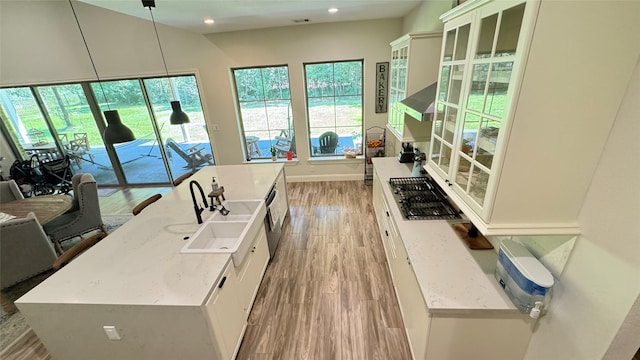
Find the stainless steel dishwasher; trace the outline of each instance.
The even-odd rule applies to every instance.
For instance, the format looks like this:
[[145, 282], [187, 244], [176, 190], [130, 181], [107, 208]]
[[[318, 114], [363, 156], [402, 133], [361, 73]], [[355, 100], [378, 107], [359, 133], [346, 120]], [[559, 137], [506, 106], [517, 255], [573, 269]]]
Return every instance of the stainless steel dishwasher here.
[[278, 210], [273, 208], [271, 205], [275, 205], [277, 208], [277, 198], [278, 192], [274, 184], [271, 188], [265, 200], [265, 205], [267, 209], [267, 213], [264, 220], [270, 257], [270, 261], [273, 258], [281, 236], [281, 225], [284, 215]]

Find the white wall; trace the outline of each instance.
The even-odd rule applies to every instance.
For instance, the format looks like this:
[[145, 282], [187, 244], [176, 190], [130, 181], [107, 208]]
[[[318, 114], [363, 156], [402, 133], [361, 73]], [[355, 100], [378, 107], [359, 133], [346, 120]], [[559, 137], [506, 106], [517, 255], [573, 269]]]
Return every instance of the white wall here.
[[403, 33], [418, 32], [440, 32], [444, 28], [443, 23], [439, 18], [441, 15], [451, 9], [454, 1], [450, 0], [429, 0], [421, 2], [418, 7], [404, 18], [403, 25]]
[[[230, 33], [207, 37], [158, 24], [158, 29], [169, 72], [175, 74], [195, 72], [203, 101], [203, 107], [217, 164], [236, 164], [244, 161], [231, 85], [229, 67], [280, 64], [288, 64], [290, 68], [293, 106], [300, 163], [289, 168], [295, 174], [342, 174], [363, 175], [363, 161], [339, 162], [329, 166], [308, 163], [306, 150], [306, 136], [302, 66], [302, 62], [364, 58], [365, 126], [380, 125], [386, 123], [386, 114], [375, 114], [373, 105], [375, 62], [389, 61], [390, 48], [388, 43], [402, 34], [402, 18], [332, 24], [311, 24], [280, 28]], [[66, 1], [0, 1], [0, 86], [25, 85], [96, 80], [69, 5]], [[108, 79], [165, 74], [151, 22], [106, 10], [82, 3], [73, 2], [101, 79]], [[212, 124], [218, 125], [218, 131], [212, 131]]]
[[224, 55], [222, 67], [227, 69], [239, 67], [286, 64], [289, 68], [290, 85], [292, 101], [292, 111], [295, 130], [298, 164], [287, 168], [287, 175], [289, 179], [308, 175], [320, 180], [322, 174], [356, 174], [359, 178], [364, 173], [363, 161], [323, 162], [309, 162], [308, 136], [303, 64], [309, 62], [360, 59], [364, 58], [364, 117], [365, 127], [386, 125], [387, 114], [376, 114], [374, 106], [375, 74], [375, 62], [389, 62], [390, 52], [389, 42], [401, 35], [401, 19], [384, 20], [312, 25], [276, 28], [253, 31], [244, 31], [207, 35], [207, 37]]
[[[640, 151], [638, 136], [640, 132], [640, 102], [640, 66], [638, 63], [619, 111], [580, 214], [580, 221], [583, 232], [576, 243], [562, 276], [554, 289], [554, 296], [547, 316], [542, 318], [528, 348], [526, 359], [601, 359], [615, 336], [640, 293], [640, 229], [638, 225], [640, 218], [640, 164], [636, 158]], [[625, 347], [626, 355], [617, 359], [631, 359], [633, 351], [640, 347], [640, 338], [637, 333], [627, 333], [627, 340], [636, 345]], [[622, 355], [617, 349], [610, 349], [610, 353]]]

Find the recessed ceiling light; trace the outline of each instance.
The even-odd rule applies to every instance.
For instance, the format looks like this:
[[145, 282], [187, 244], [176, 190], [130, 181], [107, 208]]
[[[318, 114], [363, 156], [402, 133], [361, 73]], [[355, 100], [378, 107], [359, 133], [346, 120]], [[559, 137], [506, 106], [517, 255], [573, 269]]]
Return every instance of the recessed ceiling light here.
[[210, 25], [214, 24], [214, 19], [209, 18], [205, 18], [203, 21], [205, 24]]
[[332, 7], [328, 9], [328, 12], [332, 14], [334, 14], [338, 12], [339, 10], [339, 9], [335, 7]]

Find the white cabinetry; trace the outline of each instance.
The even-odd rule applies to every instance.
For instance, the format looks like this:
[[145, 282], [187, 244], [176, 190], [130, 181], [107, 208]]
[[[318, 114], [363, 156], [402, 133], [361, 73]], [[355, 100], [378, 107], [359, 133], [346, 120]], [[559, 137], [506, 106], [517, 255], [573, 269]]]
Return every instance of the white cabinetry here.
[[[517, 311], [509, 312], [474, 310], [466, 310], [458, 312], [447, 312], [440, 309], [428, 309], [424, 294], [411, 262], [411, 258], [404, 243], [401, 233], [390, 206], [397, 206], [389, 201], [382, 188], [388, 185], [382, 181], [374, 171], [373, 190], [373, 203], [395, 291], [413, 358], [417, 360], [464, 359], [519, 359], [523, 357], [531, 335], [531, 324], [525, 315], [520, 315]], [[432, 234], [426, 233], [421, 235], [427, 242]], [[446, 277], [448, 274], [430, 275]], [[458, 261], [452, 257], [449, 261]], [[441, 292], [445, 289], [434, 289]]]
[[438, 62], [434, 60], [436, 54], [440, 52], [442, 33], [409, 33], [391, 43], [391, 59], [390, 70], [388, 128], [400, 142], [428, 141], [430, 137], [430, 126], [406, 115], [397, 102], [437, 81], [438, 69]]
[[[426, 168], [484, 235], [553, 234], [579, 234], [578, 215], [586, 192], [639, 51], [629, 51], [623, 44], [633, 43], [632, 34], [617, 24], [624, 11], [599, 3], [593, 6], [566, 2], [509, 0], [499, 1], [475, 0], [454, 8], [441, 17], [445, 22], [436, 107], [437, 113], [434, 120], [430, 156]], [[593, 27], [593, 19], [599, 19], [599, 26]]]
[[256, 295], [269, 260], [269, 254], [265, 231], [263, 224], [262, 230], [258, 232], [253, 240], [249, 251], [240, 266], [235, 268], [238, 284], [238, 298], [246, 318], [248, 318]]
[[430, 318], [426, 305], [413, 270], [407, 253], [386, 200], [381, 189], [382, 184], [374, 171], [373, 194], [374, 206], [378, 223], [380, 230], [389, 268], [402, 315], [406, 333], [408, 338], [411, 351], [415, 359], [424, 359], [426, 355], [426, 349]]
[[223, 272], [217, 285], [213, 290], [206, 303], [205, 308], [223, 359], [233, 359], [240, 345], [246, 324], [246, 318], [238, 300], [238, 283], [233, 268], [233, 263], [229, 261]]

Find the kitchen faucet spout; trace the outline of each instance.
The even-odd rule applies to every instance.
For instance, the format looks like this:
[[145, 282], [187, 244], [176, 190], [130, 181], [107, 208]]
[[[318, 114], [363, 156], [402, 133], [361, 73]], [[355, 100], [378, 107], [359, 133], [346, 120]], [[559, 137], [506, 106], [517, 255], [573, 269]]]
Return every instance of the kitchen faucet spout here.
[[[191, 197], [192, 197], [193, 204], [198, 224], [202, 224], [203, 222], [201, 214], [208, 205], [204, 192], [200, 184], [196, 180], [192, 180], [189, 184]], [[194, 193], [194, 184], [198, 188], [203, 202], [205, 207], [200, 207], [196, 199], [196, 195]]]

